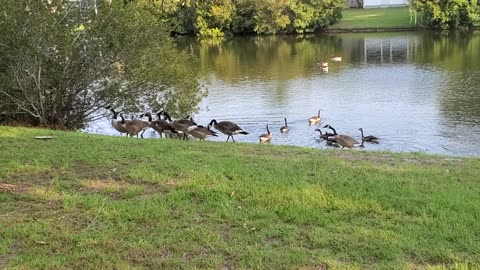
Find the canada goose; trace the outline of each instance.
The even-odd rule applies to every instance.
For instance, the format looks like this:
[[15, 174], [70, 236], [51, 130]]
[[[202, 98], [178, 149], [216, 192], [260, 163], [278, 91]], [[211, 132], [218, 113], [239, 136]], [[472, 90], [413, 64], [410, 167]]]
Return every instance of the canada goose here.
[[269, 143], [271, 141], [272, 135], [269, 129], [269, 125], [267, 123], [266, 127], [267, 131], [267, 134], [263, 134], [259, 136], [260, 143]]
[[[319, 137], [322, 139], [327, 140], [329, 136], [329, 134], [332, 134], [330, 133], [322, 133], [322, 131], [318, 128], [314, 130], [317, 131], [321, 134], [320, 135]], [[333, 134], [332, 135], [333, 137]]]
[[365, 136], [364, 137], [363, 128], [359, 128], [359, 129], [361, 132], [361, 137], [362, 141], [372, 142], [374, 143], [378, 143], [378, 141], [376, 141], [380, 138], [371, 135]]
[[290, 130], [289, 129], [287, 122], [287, 119], [285, 118], [284, 117], [285, 126], [282, 126], [280, 129], [281, 133], [286, 133]]
[[[332, 130], [334, 133], [333, 140], [343, 148], [363, 147], [363, 141], [360, 143], [350, 136], [341, 134], [337, 134], [336, 130], [328, 124], [324, 126], [324, 128], [328, 128]], [[328, 139], [329, 141], [331, 137], [328, 137]]]
[[187, 133], [194, 137], [195, 138], [197, 138], [201, 140], [206, 140], [204, 139], [208, 136], [213, 136], [218, 137], [217, 133], [216, 132], [211, 130], [209, 127], [205, 127], [201, 125], [197, 125], [195, 126], [191, 126], [187, 128]]
[[342, 57], [338, 56], [333, 56], [333, 53], [331, 56], [331, 61], [334, 62], [341, 62], [342, 61]]
[[321, 68], [328, 68], [328, 62], [323, 62], [319, 60], [317, 63], [317, 65]]
[[121, 133], [121, 134], [126, 133], [126, 136], [128, 136], [127, 130], [124, 124], [125, 122], [123, 118], [123, 122], [119, 120], [118, 119], [119, 112], [117, 112], [110, 106], [108, 106], [104, 108], [110, 110], [113, 114], [113, 116], [111, 122], [113, 128]]
[[241, 134], [245, 135], [249, 134], [249, 133], [245, 131], [236, 124], [230, 121], [222, 121], [218, 122], [214, 119], [209, 123], [208, 127], [212, 126], [216, 129], [223, 133], [223, 134], [228, 135], [227, 139], [227, 143], [230, 137], [231, 137], [233, 142], [235, 142], [233, 135]]
[[[173, 134], [177, 134], [178, 133], [175, 129], [172, 123], [167, 122], [167, 121], [162, 119], [162, 114], [159, 112], [155, 113], [157, 114], [158, 119], [150, 123], [152, 129], [153, 129], [159, 133], [161, 139], [163, 133], [171, 135]], [[171, 117], [170, 119], [168, 115], [167, 120], [171, 121]]]
[[331, 126], [328, 124], [322, 127], [324, 128], [328, 128], [332, 130], [333, 131], [333, 135], [337, 135], [337, 133], [335, 129]]
[[[196, 125], [196, 124], [190, 116], [190, 119], [182, 119], [171, 122], [177, 133], [182, 134], [183, 134], [183, 139], [186, 140], [187, 138], [187, 131], [188, 127]], [[167, 119], [171, 120], [169, 114], [164, 111], [160, 112], [160, 114], [167, 116]]]
[[[131, 136], [132, 138], [135, 134], [138, 138], [138, 133], [142, 132], [140, 135], [141, 138], [143, 138], [143, 134], [146, 129], [150, 128], [150, 124], [149, 123], [139, 119], [135, 119], [125, 122], [124, 116], [120, 114], [121, 119], [122, 117], [122, 122], [127, 130], [127, 134]], [[140, 116], [143, 117], [144, 115]]]
[[309, 124], [312, 125], [317, 124], [319, 123], [321, 119], [320, 114], [321, 109], [319, 109], [318, 114], [317, 116], [313, 116], [309, 118]]
[[350, 136], [346, 135], [339, 134], [334, 136], [335, 140], [335, 142], [339, 144], [343, 148], [350, 148], [350, 149], [354, 147], [364, 147], [363, 143], [365, 141], [362, 141], [362, 143], [360, 143]]

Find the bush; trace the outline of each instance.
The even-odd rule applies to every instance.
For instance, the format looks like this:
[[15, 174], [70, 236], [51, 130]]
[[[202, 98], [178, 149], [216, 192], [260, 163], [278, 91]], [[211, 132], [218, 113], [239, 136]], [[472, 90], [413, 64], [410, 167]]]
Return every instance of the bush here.
[[163, 108], [184, 115], [195, 109], [203, 94], [199, 86], [195, 60], [188, 54], [177, 50], [167, 34], [167, 30], [158, 20], [139, 4], [135, 2], [124, 4], [120, 1], [83, 0], [79, 1], [55, 0], [2, 0], [0, 7], [0, 48], [0, 123], [20, 122], [26, 124], [65, 129], [78, 129], [84, 127], [87, 122], [96, 118], [106, 105], [113, 105], [127, 111], [134, 111]]

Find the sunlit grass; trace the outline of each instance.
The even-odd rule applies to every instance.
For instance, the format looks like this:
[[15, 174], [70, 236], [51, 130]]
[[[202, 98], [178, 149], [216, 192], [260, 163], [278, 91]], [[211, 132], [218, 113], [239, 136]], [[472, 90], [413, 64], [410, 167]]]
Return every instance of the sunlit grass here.
[[[457, 158], [417, 154], [374, 153], [361, 151], [321, 150], [285, 146], [126, 138], [21, 128], [0, 127], [0, 134], [17, 133], [16, 137], [3, 137], [0, 141], [0, 182], [17, 186], [14, 192], [0, 192], [0, 268], [33, 269], [303, 269], [475, 269], [480, 267], [480, 247], [478, 243], [480, 212], [480, 160], [476, 158]], [[50, 132], [57, 138], [40, 142], [32, 137]]]
[[360, 29], [369, 29], [373, 30], [378, 29], [387, 29], [396, 28], [401, 29], [418, 27], [412, 22], [410, 22], [411, 17], [408, 8], [402, 7], [397, 7], [393, 8], [379, 8], [365, 9], [353, 8], [342, 10], [342, 19], [337, 23], [329, 27], [329, 29], [343, 29], [347, 30]]

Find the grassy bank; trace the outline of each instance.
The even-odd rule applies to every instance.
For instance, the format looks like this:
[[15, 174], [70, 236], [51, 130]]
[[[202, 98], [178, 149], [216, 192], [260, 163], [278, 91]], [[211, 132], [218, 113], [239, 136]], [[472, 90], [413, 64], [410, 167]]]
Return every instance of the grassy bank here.
[[[0, 190], [0, 268], [37, 269], [144, 269], [385, 269], [454, 268], [463, 269], [480, 267], [480, 202], [480, 160], [411, 154], [369, 153], [361, 151], [337, 150], [328, 151], [284, 146], [125, 138], [18, 128], [0, 127], [0, 185], [13, 184], [15, 191]], [[56, 139], [43, 141], [32, 139], [37, 135], [55, 135]]]
[[401, 7], [397, 8], [385, 8], [363, 9], [354, 8], [342, 10], [342, 17], [341, 21], [329, 27], [329, 30], [371, 30], [384, 29], [388, 30], [397, 29], [415, 29], [417, 26], [410, 22], [410, 15], [407, 7]]

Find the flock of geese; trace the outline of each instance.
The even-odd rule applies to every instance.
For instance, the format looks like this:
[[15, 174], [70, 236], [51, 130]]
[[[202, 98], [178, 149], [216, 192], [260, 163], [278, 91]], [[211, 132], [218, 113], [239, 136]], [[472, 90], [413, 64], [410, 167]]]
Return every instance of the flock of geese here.
[[[190, 136], [204, 141], [208, 137], [213, 136], [218, 137], [218, 133], [212, 129], [212, 127], [223, 134], [227, 135], [227, 143], [230, 139], [235, 142], [233, 135], [247, 135], [248, 133], [233, 122], [229, 121], [222, 121], [218, 122], [214, 119], [206, 126], [198, 125], [190, 116], [185, 119], [172, 120], [169, 114], [163, 110], [156, 113], [157, 120], [153, 120], [151, 113], [145, 113], [141, 115], [139, 119], [125, 120], [124, 116], [110, 106], [105, 108], [112, 112], [113, 116], [111, 122], [113, 128], [122, 134], [132, 137], [135, 136], [143, 138], [143, 134], [146, 130], [151, 128], [159, 133], [160, 137], [166, 136], [186, 139]], [[349, 135], [342, 134], [338, 134], [334, 128], [328, 124], [322, 127], [327, 128], [333, 131], [323, 133], [320, 128], [314, 129], [320, 133], [319, 140], [325, 140], [328, 146], [347, 148], [364, 147], [364, 142], [378, 143], [379, 138], [371, 135], [364, 137], [363, 129], [359, 128], [361, 135], [361, 143]], [[266, 126], [267, 133], [259, 135], [259, 143], [269, 143], [273, 136], [270, 130], [269, 123]], [[313, 116], [308, 119], [309, 125], [319, 125], [321, 120], [320, 114], [321, 108], [317, 115]], [[285, 125], [279, 128], [281, 133], [288, 133], [290, 129], [286, 118], [284, 118]], [[148, 117], [148, 121], [141, 120], [144, 117]]]

